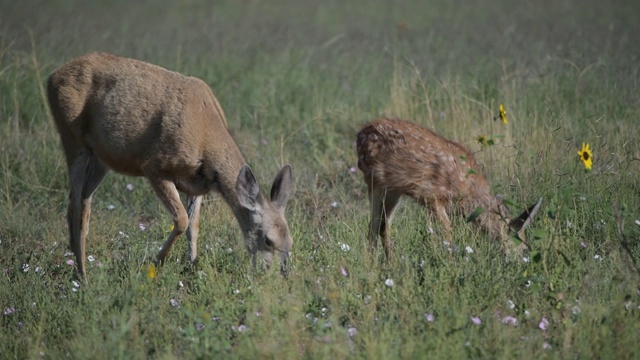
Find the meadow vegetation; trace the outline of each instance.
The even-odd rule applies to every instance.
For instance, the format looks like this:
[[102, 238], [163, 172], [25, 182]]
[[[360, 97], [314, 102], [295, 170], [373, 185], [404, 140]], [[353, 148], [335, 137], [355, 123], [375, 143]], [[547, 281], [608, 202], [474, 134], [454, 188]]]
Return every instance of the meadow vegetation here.
[[[257, 1], [115, 1], [100, 3], [70, 0], [1, 2], [0, 7], [0, 337], [0, 358], [232, 358], [639, 358], [640, 320], [640, 142], [640, 43], [639, 2], [562, 0], [537, 2], [489, 1]], [[68, 179], [58, 136], [48, 113], [44, 89], [46, 78], [57, 65], [88, 51], [105, 51], [141, 59], [203, 79], [211, 86], [226, 113], [230, 130], [264, 190], [279, 167], [292, 164], [296, 190], [286, 212], [294, 242], [291, 273], [284, 279], [275, 268], [267, 272], [253, 270], [234, 217], [218, 195], [207, 196], [202, 209], [198, 266], [188, 266], [186, 238], [180, 237], [164, 266], [151, 273], [148, 267], [170, 230], [171, 220], [146, 181], [111, 173], [94, 196], [86, 282], [75, 280], [66, 227]], [[506, 261], [499, 247], [461, 218], [454, 221], [454, 244], [444, 243], [441, 225], [410, 200], [401, 203], [392, 230], [396, 256], [387, 263], [380, 248], [372, 257], [366, 251], [369, 206], [364, 182], [356, 164], [355, 133], [368, 121], [382, 116], [412, 120], [472, 148], [495, 192], [510, 201], [513, 213], [543, 196], [543, 206], [527, 234], [532, 250], [516, 261]], [[577, 154], [584, 142], [591, 145], [594, 166], [587, 172]], [[502, 103], [507, 111], [508, 123], [495, 119]]]

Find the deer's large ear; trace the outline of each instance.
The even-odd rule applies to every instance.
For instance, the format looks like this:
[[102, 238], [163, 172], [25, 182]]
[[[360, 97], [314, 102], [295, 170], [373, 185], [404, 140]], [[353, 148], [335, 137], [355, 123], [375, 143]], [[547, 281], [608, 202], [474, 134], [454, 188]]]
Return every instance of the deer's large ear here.
[[239, 173], [236, 184], [236, 190], [239, 203], [248, 210], [255, 210], [258, 206], [258, 196], [260, 192], [258, 183], [249, 166], [245, 164], [242, 167]]
[[284, 211], [288, 201], [293, 189], [292, 169], [290, 165], [285, 165], [278, 173], [275, 178], [272, 186], [270, 196], [272, 204], [280, 211]]
[[519, 232], [526, 228], [531, 222], [534, 217], [538, 211], [541, 205], [543, 198], [541, 197], [535, 204], [531, 206], [516, 218], [512, 220], [509, 225], [514, 232]]

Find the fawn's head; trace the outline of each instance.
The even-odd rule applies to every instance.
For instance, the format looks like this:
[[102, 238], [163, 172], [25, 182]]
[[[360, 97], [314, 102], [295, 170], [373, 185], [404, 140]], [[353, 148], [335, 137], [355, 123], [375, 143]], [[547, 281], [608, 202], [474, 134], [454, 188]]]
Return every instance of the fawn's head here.
[[248, 166], [244, 165], [241, 169], [237, 179], [236, 188], [239, 203], [247, 212], [246, 219], [247, 223], [242, 226], [246, 244], [250, 252], [254, 257], [259, 250], [263, 256], [267, 268], [271, 266], [274, 253], [279, 253], [281, 260], [281, 272], [285, 273], [290, 250], [293, 242], [285, 216], [285, 209], [293, 188], [292, 171], [290, 165], [285, 165], [277, 174], [271, 189], [270, 198], [266, 199], [260, 191], [256, 179]]
[[[524, 244], [527, 244], [524, 230], [529, 225], [541, 206], [542, 198], [523, 212], [517, 218], [511, 218], [509, 210], [500, 198], [496, 198], [499, 203], [497, 207], [497, 212], [490, 212], [485, 219], [479, 219], [481, 223], [488, 231], [490, 235], [498, 240], [506, 241], [512, 234], [516, 234], [520, 240], [522, 240]], [[520, 251], [525, 247], [521, 246], [515, 251]], [[507, 251], [511, 250], [508, 246]]]

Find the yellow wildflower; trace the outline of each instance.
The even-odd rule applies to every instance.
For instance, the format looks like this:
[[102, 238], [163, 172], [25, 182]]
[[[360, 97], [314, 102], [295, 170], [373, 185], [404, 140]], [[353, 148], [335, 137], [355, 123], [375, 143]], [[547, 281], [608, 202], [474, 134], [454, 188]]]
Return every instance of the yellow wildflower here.
[[506, 114], [506, 110], [503, 104], [500, 104], [499, 109], [500, 111], [499, 116], [501, 120], [502, 120], [504, 124], [507, 124], [508, 122]]
[[148, 267], [148, 272], [147, 274], [149, 279], [154, 279], [156, 276], [156, 268], [154, 264], [150, 264], [149, 269]]
[[590, 149], [589, 144], [585, 143], [582, 144], [582, 149], [577, 153], [583, 162], [586, 169], [587, 170], [591, 170], [592, 168], [592, 153]]

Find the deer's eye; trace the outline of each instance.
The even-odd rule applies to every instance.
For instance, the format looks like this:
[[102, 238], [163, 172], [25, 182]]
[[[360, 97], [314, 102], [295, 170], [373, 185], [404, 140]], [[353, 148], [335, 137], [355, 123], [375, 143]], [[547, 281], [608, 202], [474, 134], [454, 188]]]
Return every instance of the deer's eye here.
[[274, 247], [274, 243], [269, 237], [265, 237], [265, 242], [266, 246], [271, 248]]

